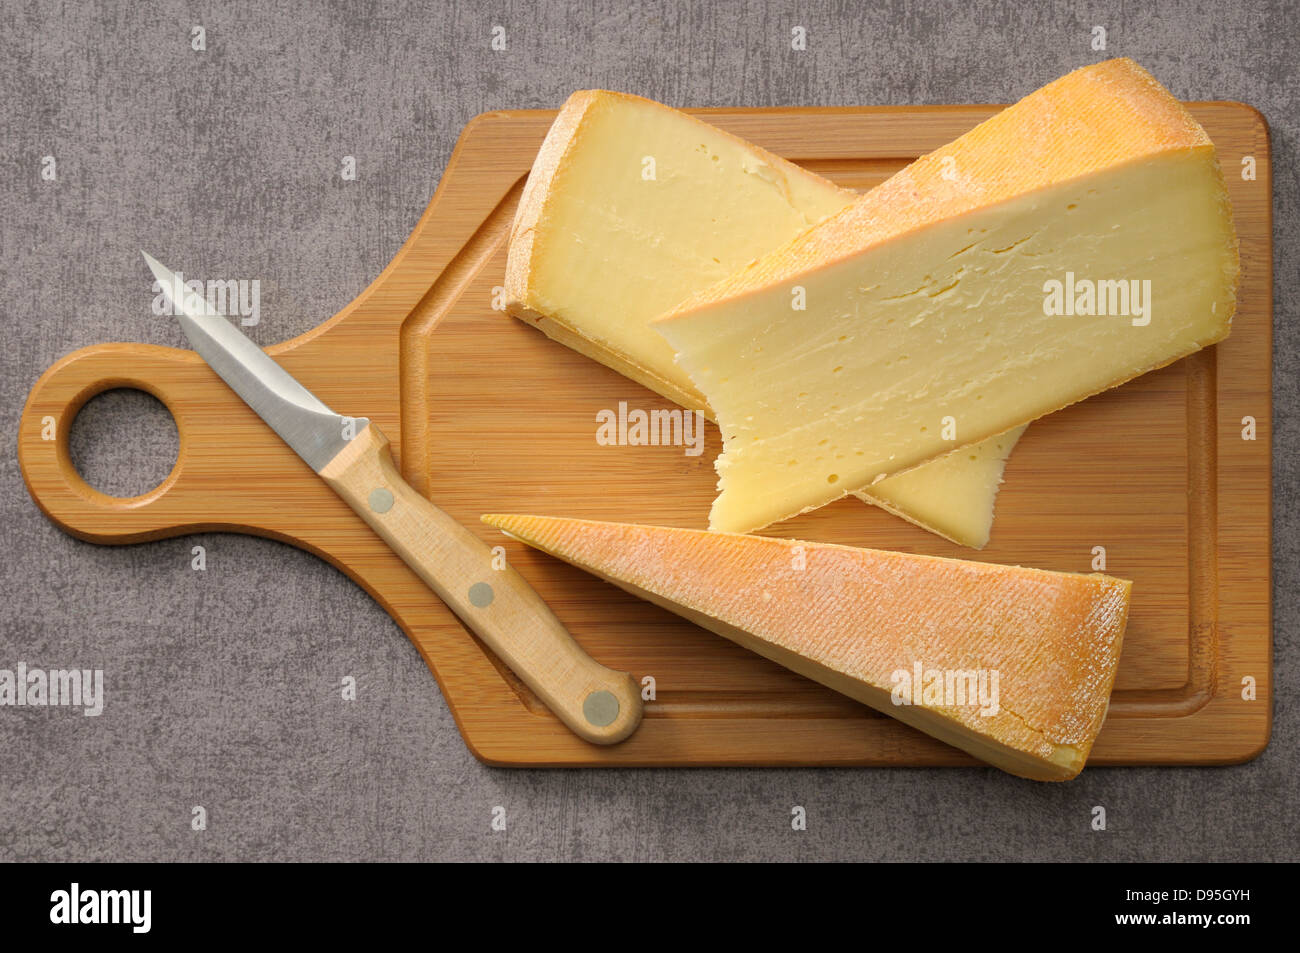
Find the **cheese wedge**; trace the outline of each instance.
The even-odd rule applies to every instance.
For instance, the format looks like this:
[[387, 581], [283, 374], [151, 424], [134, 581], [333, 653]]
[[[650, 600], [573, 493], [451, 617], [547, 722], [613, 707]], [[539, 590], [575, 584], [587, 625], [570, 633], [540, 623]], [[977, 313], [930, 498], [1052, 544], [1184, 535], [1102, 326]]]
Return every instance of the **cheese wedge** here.
[[[558, 341], [682, 405], [714, 419], [711, 410], [651, 321], [850, 204], [857, 194], [686, 114], [643, 98], [600, 90], [575, 92], [564, 105], [543, 144], [521, 198], [511, 234], [505, 283], [508, 311]], [[864, 490], [861, 498], [966, 546], [982, 547], [988, 542], [997, 485], [1015, 439], [1007, 437]]]
[[717, 415], [724, 440], [712, 528], [747, 532], [813, 508], [961, 446], [978, 442], [1185, 356], [1227, 336], [1234, 307], [1239, 258], [1229, 205], [1213, 145], [1182, 105], [1134, 62], [1122, 58], [1083, 68], [1037, 91], [936, 152], [921, 158], [835, 216], [655, 322]]
[[675, 360], [673, 349], [647, 325], [694, 293], [711, 286], [849, 205], [856, 194], [766, 151], [677, 110], [643, 98], [601, 90], [585, 90], [570, 95], [545, 138], [522, 195], [511, 233], [505, 282], [507, 311], [557, 340], [690, 409], [709, 412], [707, 402]]
[[1014, 774], [1038, 780], [1067, 780], [1081, 771], [1105, 717], [1126, 625], [1131, 583], [1101, 575], [1080, 575], [790, 540], [672, 528], [521, 515], [485, 515], [483, 521], [532, 546], [575, 565], [776, 662]]

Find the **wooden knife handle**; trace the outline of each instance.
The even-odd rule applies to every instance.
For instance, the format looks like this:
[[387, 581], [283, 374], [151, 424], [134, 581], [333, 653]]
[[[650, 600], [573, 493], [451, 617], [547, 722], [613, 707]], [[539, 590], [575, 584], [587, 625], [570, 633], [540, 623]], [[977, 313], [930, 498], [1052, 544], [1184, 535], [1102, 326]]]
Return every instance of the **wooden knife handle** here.
[[578, 645], [543, 600], [519, 573], [503, 563], [496, 567], [491, 549], [455, 520], [404, 482], [393, 460], [387, 438], [371, 422], [319, 474], [366, 521], [420, 578], [579, 736], [596, 744], [612, 744], [627, 738], [641, 721], [642, 706], [639, 688], [631, 675], [598, 664]]

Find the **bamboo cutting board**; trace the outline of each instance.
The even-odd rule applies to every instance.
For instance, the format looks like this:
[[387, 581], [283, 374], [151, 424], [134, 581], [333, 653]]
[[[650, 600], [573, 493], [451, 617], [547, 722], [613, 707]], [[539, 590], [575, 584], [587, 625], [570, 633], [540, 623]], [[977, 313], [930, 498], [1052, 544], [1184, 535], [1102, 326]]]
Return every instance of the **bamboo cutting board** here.
[[[482, 760], [498, 765], [960, 765], [974, 759], [482, 526], [481, 512], [514, 512], [703, 527], [714, 492], [718, 432], [710, 426], [703, 455], [689, 457], [681, 447], [609, 447], [595, 442], [598, 410], [671, 408], [671, 403], [494, 309], [503, 279], [508, 231], [520, 190], [554, 112], [485, 113], [467, 125], [425, 215], [393, 261], [356, 301], [312, 332], [268, 350], [336, 412], [370, 416], [391, 439], [407, 480], [509, 557], [596, 660], [655, 682], [642, 727], [620, 746], [594, 747], [571, 734], [480, 644], [378, 537], [191, 352], [142, 344], [103, 344], [72, 353], [47, 370], [32, 390], [20, 426], [19, 459], [30, 493], [50, 519], [82, 540], [126, 544], [185, 533], [229, 530], [273, 537], [314, 552], [349, 574], [399, 622], [434, 671], [470, 750]], [[1271, 376], [1271, 181], [1267, 124], [1256, 111], [1238, 103], [1200, 103], [1190, 107], [1218, 146], [1241, 240], [1242, 284], [1232, 335], [1211, 349], [1034, 423], [1009, 460], [990, 547], [976, 554], [851, 498], [767, 529], [775, 535], [1086, 572], [1104, 546], [1107, 572], [1135, 581], [1129, 628], [1108, 719], [1089, 764], [1215, 764], [1249, 760], [1266, 746], [1271, 724], [1270, 508]], [[849, 187], [865, 189], [995, 113], [997, 106], [962, 107], [700, 110], [697, 115]], [[147, 390], [171, 409], [181, 438], [177, 464], [161, 486], [136, 499], [112, 499], [86, 486], [70, 464], [66, 436], [81, 405], [100, 391], [123, 386]], [[1254, 179], [1242, 177], [1246, 157], [1254, 158]], [[1256, 439], [1243, 439], [1251, 417]]]

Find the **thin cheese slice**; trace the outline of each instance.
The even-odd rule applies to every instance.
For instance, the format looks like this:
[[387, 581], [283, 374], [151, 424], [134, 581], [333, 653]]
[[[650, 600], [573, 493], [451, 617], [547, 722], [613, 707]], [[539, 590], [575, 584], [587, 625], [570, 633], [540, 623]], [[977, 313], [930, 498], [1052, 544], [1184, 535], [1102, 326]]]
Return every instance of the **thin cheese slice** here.
[[[507, 311], [551, 337], [674, 401], [714, 419], [712, 409], [675, 361], [673, 350], [649, 322], [849, 205], [857, 194], [686, 114], [644, 98], [600, 90], [575, 92], [564, 105], [543, 144], [521, 198], [510, 240], [506, 279]], [[964, 545], [982, 547], [988, 540], [997, 485], [1015, 439], [1004, 438], [897, 477], [861, 493], [861, 498]]]
[[984, 547], [990, 538], [996, 500], [1008, 456], [1028, 426], [1023, 425], [1004, 434], [951, 453], [884, 480], [854, 495], [957, 543], [979, 549]]
[[747, 532], [838, 498], [960, 446], [982, 441], [1210, 345], [1229, 334], [1238, 273], [1237, 243], [1221, 172], [1210, 140], [1179, 102], [1134, 62], [1120, 58], [1078, 70], [1026, 97], [939, 151], [921, 158], [835, 216], [655, 322], [717, 414], [724, 441], [712, 528]]
[[1081, 771], [1104, 720], [1121, 650], [1132, 584], [1102, 575], [1081, 575], [782, 539], [649, 526], [533, 516], [487, 515], [482, 520], [527, 544], [573, 564], [770, 659], [1012, 773], [1037, 780], [1066, 780]]

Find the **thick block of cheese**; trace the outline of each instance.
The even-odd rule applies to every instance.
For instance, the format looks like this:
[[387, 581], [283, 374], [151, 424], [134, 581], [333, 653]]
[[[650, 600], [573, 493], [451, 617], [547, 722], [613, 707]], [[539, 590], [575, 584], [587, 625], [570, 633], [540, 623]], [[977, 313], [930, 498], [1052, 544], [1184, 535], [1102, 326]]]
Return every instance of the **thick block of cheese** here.
[[768, 658], [1014, 774], [1040, 780], [1066, 780], [1081, 771], [1105, 716], [1126, 626], [1131, 583], [1100, 575], [1082, 575], [771, 538], [661, 527], [532, 516], [487, 515], [482, 520], [529, 545], [556, 556]]
[[978, 442], [1178, 359], [1227, 336], [1234, 308], [1239, 256], [1229, 206], [1213, 145], [1180, 103], [1134, 62], [1120, 58], [1081, 69], [1039, 90], [908, 168], [750, 268], [734, 274], [655, 323], [717, 415], [724, 441], [712, 527], [746, 532], [833, 500], [962, 445]]
[[508, 311], [559, 341], [687, 407], [708, 412], [707, 402], [675, 360], [671, 346], [646, 326], [694, 293], [715, 284], [850, 204], [856, 195], [781, 158], [677, 110], [643, 98], [601, 90], [576, 91], [564, 104], [541, 148], [522, 195], [511, 233], [505, 285]]
[[[506, 279], [507, 311], [558, 341], [687, 407], [714, 415], [651, 321], [850, 204], [856, 194], [768, 152], [679, 111], [639, 97], [596, 90], [576, 92], [563, 106], [541, 149], [523, 193], [511, 234]], [[1004, 439], [870, 488], [861, 498], [965, 545], [981, 547], [988, 541], [997, 482], [1015, 439]]]

